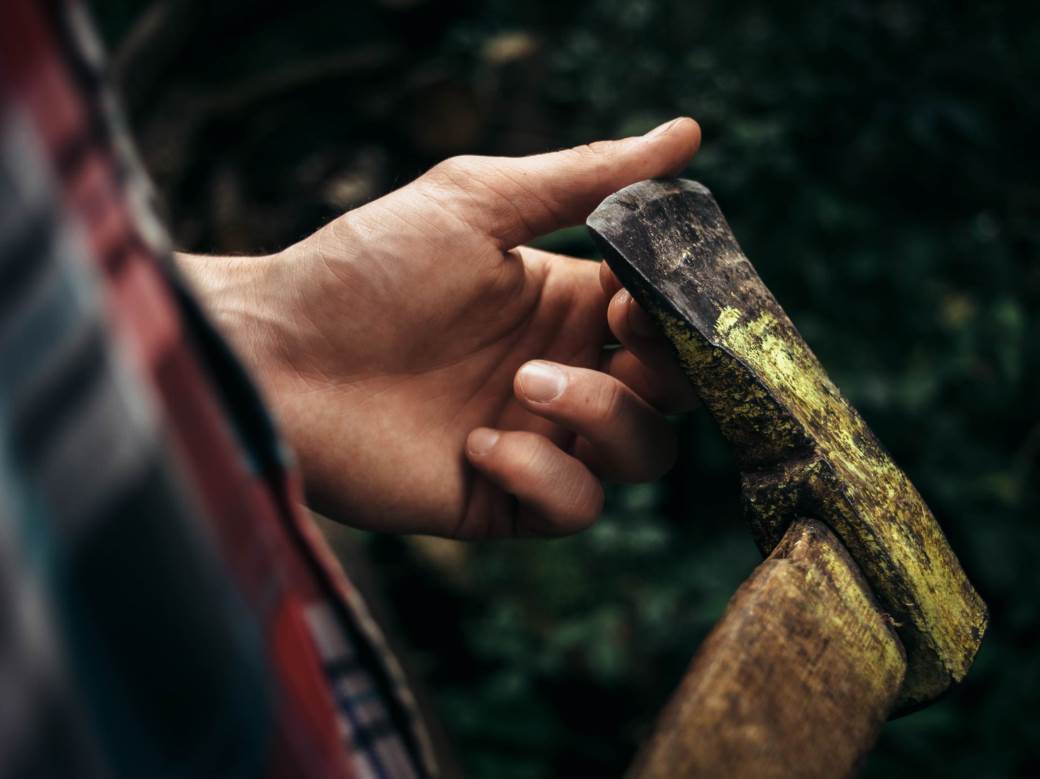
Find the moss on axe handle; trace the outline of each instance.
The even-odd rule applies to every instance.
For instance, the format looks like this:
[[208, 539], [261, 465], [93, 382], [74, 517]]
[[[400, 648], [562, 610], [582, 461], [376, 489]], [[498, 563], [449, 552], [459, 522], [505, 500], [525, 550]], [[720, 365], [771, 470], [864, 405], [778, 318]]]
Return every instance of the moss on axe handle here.
[[605, 199], [586, 223], [613, 271], [641, 305], [658, 321], [674, 346], [691, 382], [734, 448], [741, 468], [744, 503], [758, 545], [768, 554], [796, 516], [820, 519], [840, 537], [895, 625], [907, 651], [908, 669], [897, 708], [903, 710], [927, 703], [967, 674], [987, 624], [986, 606], [971, 585], [928, 507], [852, 406], [844, 398], [742, 252], [711, 193], [699, 183], [685, 180], [652, 180], [634, 184]]

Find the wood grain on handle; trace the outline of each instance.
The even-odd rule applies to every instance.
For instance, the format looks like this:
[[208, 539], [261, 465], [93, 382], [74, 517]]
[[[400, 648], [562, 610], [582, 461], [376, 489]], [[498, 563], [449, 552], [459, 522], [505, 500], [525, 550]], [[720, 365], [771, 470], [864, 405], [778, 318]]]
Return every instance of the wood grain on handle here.
[[895, 701], [906, 669], [905, 655], [896, 634], [878, 608], [856, 566], [835, 536], [818, 521], [797, 519], [779, 544], [734, 595], [722, 618], [704, 642], [626, 779], [672, 779], [700, 777], [751, 779], [785, 778], [828, 779], [853, 775], [871, 746]]

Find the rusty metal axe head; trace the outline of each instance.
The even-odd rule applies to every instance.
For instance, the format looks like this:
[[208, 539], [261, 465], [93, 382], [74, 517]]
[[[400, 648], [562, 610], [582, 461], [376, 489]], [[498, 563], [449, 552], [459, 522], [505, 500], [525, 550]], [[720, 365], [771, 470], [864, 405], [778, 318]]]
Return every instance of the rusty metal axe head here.
[[691, 382], [735, 450], [741, 468], [744, 503], [756, 540], [764, 553], [773, 549], [794, 517], [813, 516], [832, 528], [858, 563], [882, 608], [896, 627], [907, 652], [908, 668], [897, 710], [924, 705], [965, 676], [978, 649], [987, 621], [986, 607], [966, 577], [937, 522], [908, 478], [895, 464], [855, 409], [846, 401], [741, 250], [711, 193], [701, 184], [685, 180], [649, 180], [632, 185], [607, 198], [586, 222], [611, 268], [638, 301], [657, 320], [672, 343]]

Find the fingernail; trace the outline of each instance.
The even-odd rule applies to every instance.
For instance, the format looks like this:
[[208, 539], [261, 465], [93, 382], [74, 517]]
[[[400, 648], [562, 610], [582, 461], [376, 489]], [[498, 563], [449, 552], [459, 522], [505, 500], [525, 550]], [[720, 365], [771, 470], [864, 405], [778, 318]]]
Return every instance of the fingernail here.
[[647, 132], [643, 137], [654, 137], [665, 134], [678, 122], [680, 121], [681, 117], [679, 117], [668, 121]]
[[566, 379], [563, 373], [557, 368], [547, 363], [536, 361], [525, 364], [519, 372], [519, 382], [522, 392], [529, 400], [539, 403], [546, 403], [552, 401], [562, 393], [566, 385]]
[[469, 435], [468, 442], [468, 448], [471, 453], [477, 455], [483, 455], [489, 452], [493, 447], [500, 437], [500, 433], [494, 430], [486, 428], [478, 428]]

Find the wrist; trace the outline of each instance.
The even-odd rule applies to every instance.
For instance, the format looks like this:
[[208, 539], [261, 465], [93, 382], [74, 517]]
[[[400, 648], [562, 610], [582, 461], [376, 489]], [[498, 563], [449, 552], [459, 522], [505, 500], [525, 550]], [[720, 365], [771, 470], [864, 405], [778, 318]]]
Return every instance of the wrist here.
[[174, 261], [212, 323], [257, 378], [264, 380], [264, 367], [270, 363], [273, 340], [269, 332], [278, 319], [278, 289], [285, 293], [286, 287], [276, 279], [285, 264], [281, 253], [259, 256], [213, 256], [174, 252]]

